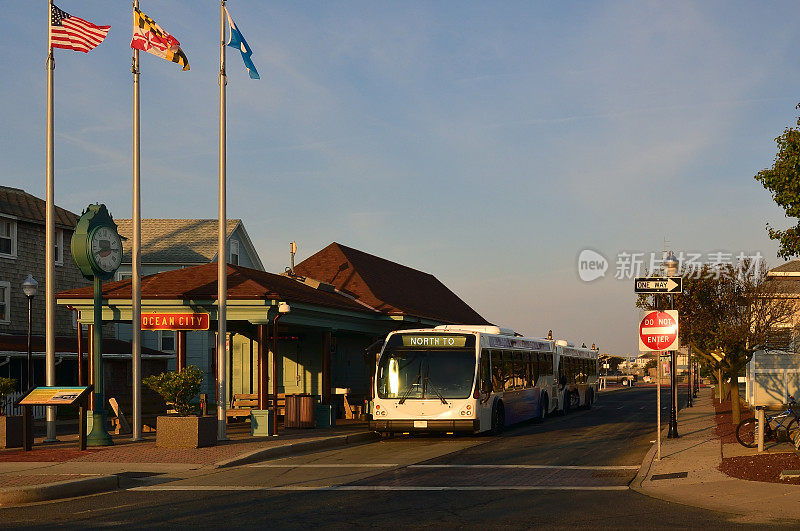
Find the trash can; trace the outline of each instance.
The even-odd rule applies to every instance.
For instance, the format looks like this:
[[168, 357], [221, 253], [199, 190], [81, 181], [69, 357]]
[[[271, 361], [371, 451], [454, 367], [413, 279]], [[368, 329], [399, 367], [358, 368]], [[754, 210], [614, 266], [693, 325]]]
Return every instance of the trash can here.
[[308, 394], [292, 394], [286, 396], [286, 401], [285, 428], [315, 428], [315, 396]]

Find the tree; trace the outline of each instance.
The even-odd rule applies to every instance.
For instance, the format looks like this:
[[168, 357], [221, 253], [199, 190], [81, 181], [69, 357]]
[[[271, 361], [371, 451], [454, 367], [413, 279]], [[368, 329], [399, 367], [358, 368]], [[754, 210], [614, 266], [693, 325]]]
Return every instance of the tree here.
[[[771, 331], [778, 326], [790, 323], [795, 309], [794, 301], [784, 296], [780, 289], [780, 281], [767, 277], [766, 265], [747, 259], [734, 266], [730, 264], [714, 268], [705, 266], [694, 274], [683, 273], [683, 293], [675, 296], [675, 306], [679, 313], [679, 340], [681, 345], [691, 347], [692, 353], [698, 356], [703, 364], [717, 373], [717, 385], [724, 389], [723, 383], [726, 376], [732, 379], [731, 392], [733, 421], [738, 424], [740, 416], [738, 377], [742, 369], [751, 359], [755, 351], [768, 348]], [[654, 301], [645, 296], [640, 296], [636, 306], [646, 309], [655, 309]], [[658, 302], [661, 309], [666, 307], [663, 300]]]
[[[772, 167], [759, 172], [755, 177], [771, 194], [775, 202], [784, 209], [787, 217], [800, 218], [800, 173], [800, 117], [796, 123], [798, 127], [787, 127], [781, 135], [775, 139], [778, 150]], [[800, 255], [800, 219], [798, 219], [798, 224], [785, 230], [778, 230], [766, 224], [770, 239], [779, 240], [778, 256], [786, 259]], [[795, 108], [800, 109], [800, 104]]]

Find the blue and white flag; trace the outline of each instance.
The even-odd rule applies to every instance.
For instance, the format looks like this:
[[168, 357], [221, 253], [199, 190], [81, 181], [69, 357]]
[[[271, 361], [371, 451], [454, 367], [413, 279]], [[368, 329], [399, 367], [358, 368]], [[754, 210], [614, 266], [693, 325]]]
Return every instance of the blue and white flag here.
[[241, 53], [245, 65], [248, 70], [250, 78], [255, 79], [261, 79], [251, 58], [252, 50], [247, 43], [243, 36], [234, 23], [226, 7], [225, 9], [230, 28], [230, 34], [227, 46], [238, 49]]

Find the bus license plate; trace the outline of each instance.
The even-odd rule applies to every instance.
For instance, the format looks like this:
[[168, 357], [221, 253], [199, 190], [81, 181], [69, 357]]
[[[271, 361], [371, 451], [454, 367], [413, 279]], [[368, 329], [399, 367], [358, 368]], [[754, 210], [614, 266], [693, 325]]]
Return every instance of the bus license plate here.
[[416, 428], [426, 428], [429, 426], [428, 425], [427, 421], [423, 420], [415, 420], [413, 423], [413, 427]]

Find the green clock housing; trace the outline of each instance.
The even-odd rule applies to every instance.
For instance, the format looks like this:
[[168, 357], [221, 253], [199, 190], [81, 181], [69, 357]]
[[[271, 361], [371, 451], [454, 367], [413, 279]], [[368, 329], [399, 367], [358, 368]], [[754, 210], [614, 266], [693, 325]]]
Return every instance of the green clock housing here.
[[123, 251], [122, 246], [122, 239], [118, 232], [117, 227], [104, 204], [94, 204], [88, 206], [79, 220], [71, 240], [71, 250], [73, 258], [84, 277], [90, 280], [97, 278], [104, 280], [111, 279], [121, 263]]

